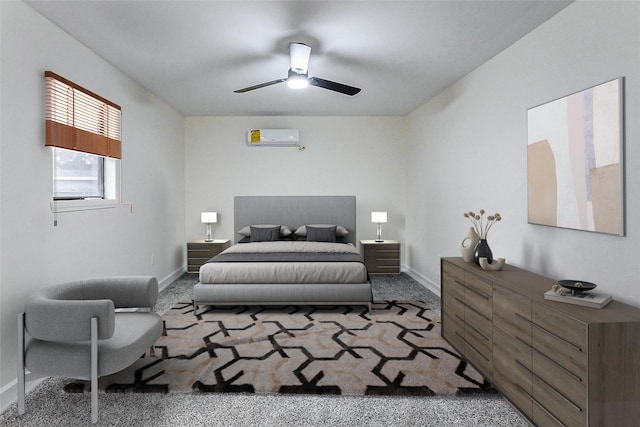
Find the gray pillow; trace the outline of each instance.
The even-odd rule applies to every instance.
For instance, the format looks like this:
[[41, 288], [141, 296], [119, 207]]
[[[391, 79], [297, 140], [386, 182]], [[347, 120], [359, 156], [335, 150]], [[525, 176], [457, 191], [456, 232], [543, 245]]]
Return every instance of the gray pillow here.
[[307, 241], [326, 242], [336, 242], [336, 226], [326, 227], [322, 227], [306, 226], [306, 233]]
[[280, 232], [280, 226], [268, 227], [258, 227], [250, 226], [251, 232], [250, 241], [252, 242], [275, 241], [279, 240]]
[[247, 226], [238, 231], [238, 235], [239, 234], [245, 237], [251, 237], [251, 227], [260, 228], [267, 228], [280, 227], [280, 235], [284, 237], [291, 236], [292, 232], [288, 227], [284, 226], [272, 225], [264, 224], [255, 225]]
[[[335, 227], [337, 237], [343, 237], [348, 235], [349, 231], [344, 227], [339, 225], [323, 224], [312, 224], [308, 226], [319, 228], [328, 228]], [[306, 236], [307, 230], [306, 231], [307, 226], [303, 225], [295, 231], [295, 235], [302, 237]]]

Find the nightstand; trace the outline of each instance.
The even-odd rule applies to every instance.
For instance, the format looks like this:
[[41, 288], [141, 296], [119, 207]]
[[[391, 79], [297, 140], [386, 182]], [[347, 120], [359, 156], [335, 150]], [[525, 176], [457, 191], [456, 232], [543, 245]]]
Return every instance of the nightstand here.
[[377, 242], [374, 240], [360, 240], [360, 251], [369, 274], [400, 274], [400, 242], [395, 240], [385, 240], [382, 242]]
[[206, 242], [203, 240], [196, 240], [187, 243], [187, 273], [199, 273], [200, 267], [212, 258], [230, 246], [230, 240], [226, 239], [227, 240], [214, 240], [210, 242]]

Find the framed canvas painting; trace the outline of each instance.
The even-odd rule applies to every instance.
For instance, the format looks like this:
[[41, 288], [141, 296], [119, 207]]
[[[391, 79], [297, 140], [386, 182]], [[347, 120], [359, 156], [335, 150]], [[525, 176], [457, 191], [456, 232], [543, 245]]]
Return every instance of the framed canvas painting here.
[[537, 224], [624, 236], [623, 142], [624, 134], [623, 78], [618, 78], [530, 109], [527, 113], [528, 133], [527, 159], [528, 189], [528, 223]]

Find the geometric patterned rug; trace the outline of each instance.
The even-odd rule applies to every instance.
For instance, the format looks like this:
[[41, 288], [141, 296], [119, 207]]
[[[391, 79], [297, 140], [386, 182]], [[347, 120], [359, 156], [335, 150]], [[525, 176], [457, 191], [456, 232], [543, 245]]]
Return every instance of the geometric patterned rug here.
[[[166, 331], [156, 344], [156, 357], [146, 355], [124, 371], [100, 379], [99, 386], [102, 392], [129, 393], [208, 392], [231, 393], [273, 393], [359, 395], [404, 395], [425, 396], [496, 392], [479, 373], [460, 358], [441, 336], [439, 318], [423, 302], [374, 302], [371, 311], [359, 306], [263, 306], [201, 307], [194, 317], [192, 302], [179, 303], [163, 315]], [[88, 382], [75, 381], [64, 388], [68, 392], [88, 392]]]

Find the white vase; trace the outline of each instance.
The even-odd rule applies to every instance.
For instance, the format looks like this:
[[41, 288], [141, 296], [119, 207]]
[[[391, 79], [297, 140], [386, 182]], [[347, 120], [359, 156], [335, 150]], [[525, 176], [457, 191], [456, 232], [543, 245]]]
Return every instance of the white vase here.
[[473, 227], [470, 227], [468, 233], [462, 241], [460, 247], [460, 252], [465, 262], [474, 262], [474, 252], [480, 238]]

